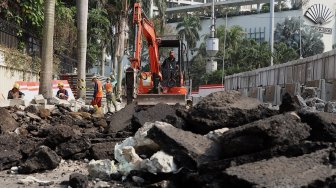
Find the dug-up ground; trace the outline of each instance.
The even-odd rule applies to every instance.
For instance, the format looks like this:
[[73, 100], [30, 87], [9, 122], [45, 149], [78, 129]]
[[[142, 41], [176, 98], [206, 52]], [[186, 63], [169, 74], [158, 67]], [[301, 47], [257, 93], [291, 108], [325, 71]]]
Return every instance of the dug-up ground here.
[[[11, 107], [0, 109], [0, 187], [127, 187], [164, 187], [168, 188], [181, 187], [318, 187], [336, 187], [335, 175], [336, 155], [336, 117], [333, 112], [333, 105], [313, 97], [284, 95], [282, 105], [277, 109], [261, 103], [255, 99], [242, 96], [236, 91], [214, 93], [202, 99], [196, 106], [189, 109], [179, 105], [171, 106], [160, 104], [150, 107], [142, 107], [130, 104], [117, 113], [96, 119], [86, 112], [73, 112], [60, 104], [53, 110], [41, 110], [31, 105], [23, 110]], [[322, 108], [321, 102], [326, 110], [317, 110]]]

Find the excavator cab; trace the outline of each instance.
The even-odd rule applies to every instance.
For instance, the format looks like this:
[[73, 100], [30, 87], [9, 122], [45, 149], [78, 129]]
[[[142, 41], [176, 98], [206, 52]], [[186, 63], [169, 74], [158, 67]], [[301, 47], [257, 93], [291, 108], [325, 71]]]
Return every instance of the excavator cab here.
[[[158, 91], [157, 93], [151, 93], [149, 88], [154, 87], [149, 84], [149, 80], [148, 80], [150, 73], [146, 72], [141, 76], [140, 81], [139, 88], [139, 92], [136, 98], [137, 105], [155, 105], [159, 103], [163, 103], [171, 105], [175, 105], [177, 103], [182, 105], [186, 105], [186, 98], [187, 90], [184, 86], [183, 73], [183, 68], [184, 68], [183, 64], [182, 43], [179, 39], [159, 39], [158, 45], [159, 47], [159, 51], [164, 49], [168, 49], [167, 53], [172, 49], [174, 49], [175, 55], [175, 60], [176, 58], [175, 65], [171, 68], [167, 68], [161, 67], [162, 78], [159, 82]], [[149, 86], [147, 91], [145, 91], [146, 85], [147, 80], [147, 86]]]
[[[183, 72], [182, 46], [182, 42], [177, 39], [157, 38], [154, 25], [144, 14], [139, 3], [134, 3], [133, 22], [135, 26], [134, 45], [134, 56], [130, 58], [131, 66], [126, 71], [126, 95], [128, 104], [135, 100], [138, 105], [155, 105], [159, 103], [165, 103], [171, 105], [178, 103], [185, 106], [187, 90], [184, 86]], [[160, 62], [159, 51], [162, 48], [172, 48], [177, 49], [176, 65], [169, 69], [162, 70]], [[143, 71], [141, 67], [141, 61], [142, 57], [141, 54], [143, 46], [142, 41], [143, 37], [147, 41], [147, 45], [149, 58], [149, 71]]]
[[[184, 71], [182, 47], [183, 43], [177, 39], [159, 39], [158, 42], [159, 51], [161, 50], [167, 53], [173, 49], [175, 53], [176, 65], [172, 68], [164, 69], [166, 68], [161, 67], [162, 79], [158, 81], [158, 76], [150, 72], [144, 72], [140, 71], [137, 73], [133, 72], [136, 71], [130, 67], [130, 68], [126, 70], [126, 80], [127, 100], [130, 104], [134, 99], [137, 105], [142, 105], [146, 106], [155, 105], [159, 103], [164, 103], [170, 105], [180, 104], [181, 105], [186, 105], [186, 98], [187, 90], [184, 86]], [[135, 89], [138, 93], [132, 93]], [[161, 61], [163, 62], [163, 58]]]

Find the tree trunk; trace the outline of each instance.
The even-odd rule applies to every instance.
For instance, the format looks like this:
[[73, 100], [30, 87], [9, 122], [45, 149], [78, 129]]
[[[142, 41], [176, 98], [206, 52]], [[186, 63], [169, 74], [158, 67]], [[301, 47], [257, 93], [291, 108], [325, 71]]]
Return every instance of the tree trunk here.
[[117, 57], [119, 61], [118, 62], [118, 83], [117, 88], [118, 94], [117, 92], [118, 99], [121, 95], [122, 91], [122, 70], [123, 68], [122, 63], [124, 54], [125, 44], [125, 31], [126, 23], [127, 19], [126, 16], [122, 16], [120, 20], [119, 40], [118, 42], [119, 50], [118, 55]]
[[101, 59], [102, 57], [101, 62], [101, 74], [104, 78], [105, 72], [105, 63], [106, 57], [105, 59], [106, 55], [106, 45], [103, 45], [102, 50], [102, 54], [100, 55], [102, 55]]
[[54, 26], [55, 4], [55, 0], [47, 0], [45, 1], [44, 10], [44, 24], [43, 33], [42, 54], [42, 65], [40, 75], [41, 76], [40, 80], [39, 93], [43, 95], [45, 99], [49, 99], [53, 96], [52, 90], [52, 86], [53, 54], [53, 44]]
[[77, 33], [78, 31], [77, 38], [78, 43], [77, 48], [78, 52], [77, 53], [77, 64], [78, 68], [77, 83], [77, 97], [80, 98], [85, 99], [86, 97], [86, 85], [85, 81], [86, 77], [86, 64], [87, 42], [87, 31], [88, 9], [88, 0], [77, 0]]
[[114, 44], [115, 48], [114, 46], [113, 61], [113, 75], [116, 76], [117, 72], [118, 56], [119, 56], [118, 54], [120, 50], [119, 49], [119, 44], [118, 46], [119, 40], [119, 36], [118, 38], [119, 34], [118, 35], [119, 28], [118, 30], [119, 26], [119, 23], [117, 23], [116, 26], [116, 33], [114, 39]]

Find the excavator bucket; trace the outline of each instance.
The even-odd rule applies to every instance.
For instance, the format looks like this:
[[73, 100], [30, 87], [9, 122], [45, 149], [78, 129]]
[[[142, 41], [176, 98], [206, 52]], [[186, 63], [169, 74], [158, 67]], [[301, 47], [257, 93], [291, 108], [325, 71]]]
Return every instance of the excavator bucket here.
[[177, 103], [179, 103], [181, 105], [186, 105], [186, 96], [183, 94], [139, 94], [136, 99], [136, 101], [138, 105], [147, 106], [155, 105], [159, 103], [162, 103], [170, 105], [174, 105]]

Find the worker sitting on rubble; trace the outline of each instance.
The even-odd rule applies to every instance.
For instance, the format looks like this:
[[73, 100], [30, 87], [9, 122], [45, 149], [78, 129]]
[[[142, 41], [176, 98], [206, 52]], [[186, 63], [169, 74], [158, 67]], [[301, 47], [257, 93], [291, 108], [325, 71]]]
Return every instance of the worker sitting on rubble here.
[[113, 86], [111, 82], [110, 83], [111, 79], [107, 77], [105, 86], [106, 92], [106, 96], [108, 112], [111, 113], [112, 111], [111, 106], [111, 102], [113, 105], [116, 112], [118, 110], [117, 107], [116, 97], [114, 92], [113, 91], [114, 86]]
[[68, 93], [69, 92], [65, 89], [64, 88], [64, 84], [62, 83], [58, 83], [58, 86], [59, 90], [57, 92], [56, 97], [58, 97], [60, 99], [67, 100], [69, 96]]
[[24, 97], [24, 93], [23, 93], [18, 89], [20, 89], [20, 85], [17, 83], [15, 83], [12, 89], [8, 92], [8, 96], [7, 99], [19, 99]]
[[102, 104], [103, 92], [102, 84], [100, 80], [96, 77], [94, 76], [92, 79], [92, 80], [94, 83], [94, 89], [93, 98], [91, 103], [93, 106], [95, 110], [95, 113], [98, 114], [102, 114], [101, 108]]

